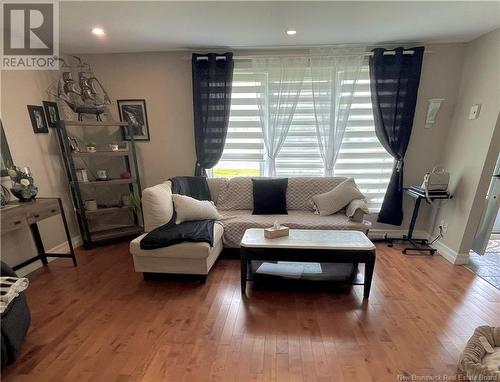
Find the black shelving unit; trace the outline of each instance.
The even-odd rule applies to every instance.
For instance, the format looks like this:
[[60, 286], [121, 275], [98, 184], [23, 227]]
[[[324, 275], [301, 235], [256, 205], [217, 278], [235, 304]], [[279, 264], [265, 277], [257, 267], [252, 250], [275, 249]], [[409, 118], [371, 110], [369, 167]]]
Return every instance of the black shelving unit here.
[[[91, 138], [99, 134], [109, 140], [111, 136], [114, 142], [123, 141], [125, 136], [123, 130], [127, 129], [132, 133], [132, 127], [125, 122], [105, 121], [61, 121], [57, 123], [57, 133], [59, 144], [73, 202], [80, 230], [85, 247], [89, 247], [113, 240], [123, 239], [138, 235], [143, 232], [142, 221], [142, 214], [128, 206], [119, 205], [122, 201], [120, 191], [126, 189], [140, 199], [142, 190], [133, 134], [126, 134], [131, 138], [127, 142], [127, 149], [116, 151], [101, 149], [94, 152], [87, 152], [82, 146], [78, 152], [72, 148], [69, 137], [80, 136]], [[84, 165], [90, 169], [96, 158], [101, 164], [113, 165], [114, 170], [119, 168], [130, 173], [131, 178], [124, 178], [116, 177], [106, 180], [91, 179], [84, 181], [78, 179], [76, 163]], [[87, 210], [85, 206], [86, 195], [97, 194], [97, 192], [104, 190], [116, 200], [114, 205], [101, 206], [96, 210]], [[106, 219], [106, 227], [99, 227], [99, 219]], [[113, 142], [102, 142], [98, 146], [105, 147]], [[100, 201], [96, 198], [98, 206]], [[113, 213], [116, 218], [114, 222]]]

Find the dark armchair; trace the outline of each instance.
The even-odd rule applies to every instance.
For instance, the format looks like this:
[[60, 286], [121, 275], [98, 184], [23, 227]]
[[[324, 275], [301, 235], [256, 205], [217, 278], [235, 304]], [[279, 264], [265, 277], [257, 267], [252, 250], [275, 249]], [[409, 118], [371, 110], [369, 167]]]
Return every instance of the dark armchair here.
[[[5, 311], [1, 314], [1, 366], [2, 370], [6, 366], [12, 364], [16, 359], [29, 327], [31, 319], [30, 312], [24, 292], [21, 292], [9, 305]], [[0, 275], [4, 277], [6, 276], [17, 277], [16, 273], [7, 265], [1, 261]]]

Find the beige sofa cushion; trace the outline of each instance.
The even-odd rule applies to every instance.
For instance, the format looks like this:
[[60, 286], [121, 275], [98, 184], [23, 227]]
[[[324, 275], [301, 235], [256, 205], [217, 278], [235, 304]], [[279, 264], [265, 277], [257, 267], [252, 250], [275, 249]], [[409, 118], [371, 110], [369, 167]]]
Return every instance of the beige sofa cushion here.
[[130, 244], [130, 252], [134, 255], [138, 256], [155, 257], [175, 258], [198, 259], [203, 259], [209, 256], [213, 248], [216, 248], [222, 239], [223, 233], [223, 227], [219, 222], [214, 225], [214, 245], [212, 248], [208, 243], [200, 242], [185, 242], [162, 248], [151, 250], [144, 250], [140, 248], [140, 242], [146, 234], [144, 234], [134, 239]]
[[133, 255], [134, 268], [136, 272], [168, 273], [179, 274], [190, 274], [207, 275], [217, 259], [223, 248], [222, 245], [222, 240], [220, 240], [217, 246], [213, 247], [210, 251], [210, 255], [206, 258], [200, 259], [187, 258], [155, 257]]
[[[287, 198], [287, 210], [298, 210], [313, 211], [312, 196], [330, 191], [348, 178], [345, 177], [288, 177]], [[219, 210], [253, 210], [253, 194], [252, 177], [235, 177], [227, 180], [227, 184], [221, 188], [218, 200], [216, 203]]]
[[219, 210], [253, 210], [253, 187], [251, 177], [236, 177], [229, 179], [225, 187], [220, 192], [217, 206]]
[[252, 215], [252, 210], [236, 210], [234, 211], [225, 211], [221, 220], [224, 227], [224, 233], [223, 238], [225, 247], [234, 248], [238, 247], [246, 229], [253, 228], [266, 228], [272, 226], [275, 221], [290, 228], [301, 229], [327, 229], [350, 230], [356, 230], [366, 232], [370, 227], [363, 222], [355, 222], [351, 220], [343, 213], [339, 213], [328, 216], [320, 216], [310, 211], [301, 211], [295, 210], [289, 211], [288, 215]]
[[207, 182], [210, 192], [212, 200], [215, 204], [216, 205], [218, 205], [218, 200], [222, 192], [225, 188], [227, 186], [228, 180], [227, 178], [207, 178]]

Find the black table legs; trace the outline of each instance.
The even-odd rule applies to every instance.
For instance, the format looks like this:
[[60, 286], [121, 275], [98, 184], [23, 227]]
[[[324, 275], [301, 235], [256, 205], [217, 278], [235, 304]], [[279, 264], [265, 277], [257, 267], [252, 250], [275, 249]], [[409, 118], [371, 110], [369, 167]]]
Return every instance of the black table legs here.
[[30, 229], [32, 234], [33, 240], [34, 240], [38, 255], [38, 257], [41, 261], [43, 265], [48, 265], [47, 257], [43, 243], [38, 227], [36, 223], [30, 225]]
[[418, 214], [422, 199], [420, 196], [416, 198], [408, 233], [408, 234], [403, 236], [403, 238], [397, 239], [388, 238], [386, 234], [385, 239], [389, 242], [388, 247], [393, 247], [394, 242], [399, 241], [409, 242], [413, 246], [409, 247], [404, 247], [401, 252], [406, 255], [408, 251], [429, 252], [432, 256], [436, 251], [434, 248], [430, 247], [426, 239], [414, 239], [413, 234], [416, 223], [418, 216]]
[[372, 256], [374, 257], [369, 259], [365, 262], [364, 279], [364, 291], [363, 295], [364, 299], [368, 299], [370, 293], [373, 274], [374, 270], [375, 262], [375, 256]]
[[240, 257], [241, 275], [241, 291], [242, 295], [245, 295], [246, 293], [247, 271], [248, 273], [248, 263], [245, 252], [242, 248]]
[[70, 252], [69, 254], [72, 259], [73, 263], [73, 264], [76, 268], [77, 265], [76, 257], [75, 255], [73, 246], [66, 218], [65, 215], [62, 201], [59, 197], [58, 201], [61, 213], [61, 216], [67, 240]]

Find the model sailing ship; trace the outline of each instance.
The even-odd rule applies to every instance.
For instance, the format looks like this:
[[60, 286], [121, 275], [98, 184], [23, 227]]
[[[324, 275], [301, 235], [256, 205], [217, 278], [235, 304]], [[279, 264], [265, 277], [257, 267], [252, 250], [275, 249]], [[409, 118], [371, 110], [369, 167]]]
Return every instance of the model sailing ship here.
[[[72, 111], [78, 114], [78, 120], [82, 121], [85, 114], [95, 115], [97, 121], [102, 121], [101, 115], [106, 111], [107, 106], [111, 104], [111, 99], [101, 83], [95, 76], [89, 64], [84, 62], [78, 56], [70, 56], [78, 62], [74, 65], [68, 64], [64, 59], [60, 58], [62, 74], [58, 80], [47, 89], [48, 94], [60, 99], [68, 105]], [[77, 79], [75, 81], [75, 74]]]

